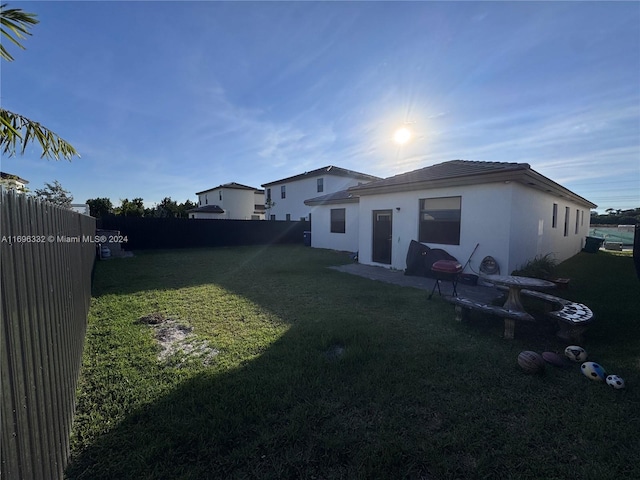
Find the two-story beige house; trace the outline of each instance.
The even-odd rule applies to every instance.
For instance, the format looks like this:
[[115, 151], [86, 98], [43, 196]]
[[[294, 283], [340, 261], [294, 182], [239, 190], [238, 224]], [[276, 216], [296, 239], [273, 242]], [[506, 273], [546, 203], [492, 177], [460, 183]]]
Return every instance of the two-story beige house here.
[[198, 207], [187, 212], [190, 219], [220, 219], [243, 220], [265, 220], [265, 200], [264, 191], [256, 188], [240, 184], [235, 182], [231, 182], [209, 189], [195, 193], [198, 197]]

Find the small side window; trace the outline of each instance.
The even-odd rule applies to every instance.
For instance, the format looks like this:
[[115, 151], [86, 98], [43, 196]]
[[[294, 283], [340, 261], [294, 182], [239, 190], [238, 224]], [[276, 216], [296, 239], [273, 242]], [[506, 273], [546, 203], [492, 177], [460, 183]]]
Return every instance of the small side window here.
[[337, 209], [331, 209], [330, 232], [333, 233], [346, 233], [346, 208], [339, 208]]

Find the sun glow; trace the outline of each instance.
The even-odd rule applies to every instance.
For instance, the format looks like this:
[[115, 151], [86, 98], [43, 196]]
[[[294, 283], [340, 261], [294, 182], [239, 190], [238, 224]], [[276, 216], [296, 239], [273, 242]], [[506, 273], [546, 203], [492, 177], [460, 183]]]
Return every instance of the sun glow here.
[[393, 138], [395, 143], [402, 145], [406, 144], [411, 138], [411, 132], [408, 128], [404, 127], [401, 127], [395, 131]]

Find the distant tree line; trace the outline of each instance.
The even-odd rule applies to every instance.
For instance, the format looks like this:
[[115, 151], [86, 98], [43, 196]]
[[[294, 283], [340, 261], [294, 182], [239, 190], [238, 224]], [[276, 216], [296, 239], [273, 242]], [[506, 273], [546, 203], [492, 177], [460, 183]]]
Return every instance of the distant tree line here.
[[102, 198], [88, 199], [86, 202], [89, 206], [91, 216], [98, 218], [115, 215], [117, 216], [140, 217], [173, 218], [188, 218], [188, 210], [193, 209], [197, 207], [196, 203], [188, 200], [182, 203], [178, 203], [169, 197], [165, 197], [162, 201], [151, 208], [145, 208], [142, 198], [138, 197], [131, 200], [127, 198], [119, 200], [121, 205], [114, 207], [109, 198]]
[[[90, 215], [96, 218], [100, 218], [113, 215], [118, 216], [167, 218], [188, 218], [188, 211], [197, 207], [196, 203], [189, 200], [179, 203], [166, 196], [162, 201], [151, 208], [145, 208], [142, 198], [138, 197], [131, 200], [127, 198], [120, 200], [120, 206], [114, 206], [109, 198], [100, 198], [88, 199], [85, 203], [89, 205]], [[0, 179], [0, 183], [7, 189], [13, 189], [41, 200], [66, 208], [71, 208], [74, 198], [68, 190], [64, 189], [57, 179], [52, 183], [45, 182], [44, 188], [31, 191], [25, 187], [18, 187], [15, 181], [18, 177], [7, 174], [6, 178]]]
[[635, 225], [640, 224], [640, 208], [624, 210], [610, 208], [605, 210], [605, 214], [598, 214], [592, 211], [590, 221], [591, 225]]

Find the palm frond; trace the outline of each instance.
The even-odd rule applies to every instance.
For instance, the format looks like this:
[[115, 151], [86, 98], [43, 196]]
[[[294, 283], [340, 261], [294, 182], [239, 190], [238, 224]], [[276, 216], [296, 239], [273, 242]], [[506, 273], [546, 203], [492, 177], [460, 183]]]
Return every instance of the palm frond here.
[[14, 156], [19, 149], [20, 154], [24, 154], [27, 145], [31, 142], [37, 141], [42, 149], [42, 158], [46, 158], [59, 160], [62, 158], [69, 160], [74, 156], [81, 157], [73, 146], [53, 132], [40, 124], [23, 116], [4, 109], [0, 109], [0, 146], [2, 153], [8, 156]]
[[[7, 4], [0, 5], [0, 33], [21, 49], [26, 48], [18, 41], [31, 35], [29, 30], [31, 26], [40, 22], [36, 19], [36, 14], [25, 12], [20, 9], [7, 9]], [[4, 45], [0, 44], [0, 57], [8, 61], [13, 61], [13, 57], [7, 50]]]

